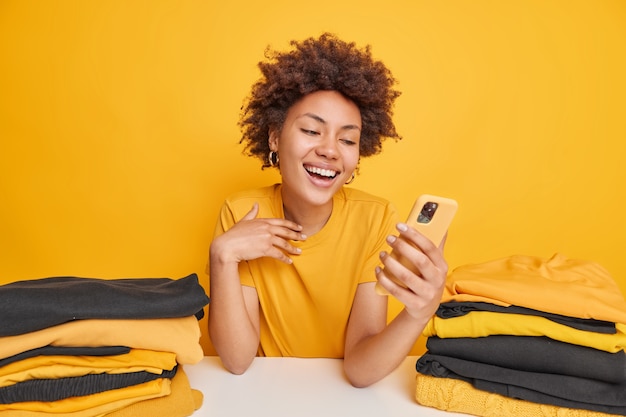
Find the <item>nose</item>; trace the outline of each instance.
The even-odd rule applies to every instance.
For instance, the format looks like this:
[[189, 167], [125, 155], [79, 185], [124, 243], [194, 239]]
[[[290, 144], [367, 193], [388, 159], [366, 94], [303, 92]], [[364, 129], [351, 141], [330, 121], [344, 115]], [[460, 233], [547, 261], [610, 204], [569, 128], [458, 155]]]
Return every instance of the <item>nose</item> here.
[[335, 139], [334, 135], [325, 135], [319, 143], [318, 147], [316, 149], [316, 153], [320, 156], [330, 159], [336, 159], [339, 153], [337, 140]]

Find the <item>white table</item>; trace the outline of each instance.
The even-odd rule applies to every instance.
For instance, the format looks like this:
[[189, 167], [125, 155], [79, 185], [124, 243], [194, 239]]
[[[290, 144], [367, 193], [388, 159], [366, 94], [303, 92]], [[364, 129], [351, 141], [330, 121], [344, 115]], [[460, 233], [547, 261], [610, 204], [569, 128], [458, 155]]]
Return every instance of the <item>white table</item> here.
[[218, 357], [205, 357], [200, 363], [184, 367], [193, 388], [202, 391], [204, 395], [203, 406], [192, 417], [214, 416], [219, 417], [267, 416], [278, 417], [340, 417], [370, 417], [418, 416], [437, 417], [467, 416], [466, 414], [450, 413], [419, 405], [415, 399], [415, 364], [418, 357], [408, 357], [392, 374], [367, 388], [355, 388], [349, 384], [342, 370], [342, 361], [335, 359], [269, 358], [256, 358], [249, 369], [242, 375], [234, 375], [225, 370]]

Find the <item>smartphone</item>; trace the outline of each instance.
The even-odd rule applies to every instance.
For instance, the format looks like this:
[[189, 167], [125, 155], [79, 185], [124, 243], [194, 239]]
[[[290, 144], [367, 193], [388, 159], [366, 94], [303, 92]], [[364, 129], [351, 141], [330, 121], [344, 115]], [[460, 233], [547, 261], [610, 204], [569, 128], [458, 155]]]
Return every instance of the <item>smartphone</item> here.
[[[439, 247], [455, 215], [458, 208], [458, 203], [453, 199], [427, 194], [418, 197], [411, 210], [406, 222], [409, 226], [413, 227], [423, 234], [437, 246]], [[390, 255], [401, 262], [405, 266], [410, 269], [414, 267], [405, 259], [392, 251]], [[379, 283], [376, 283], [376, 292], [382, 295], [390, 295]], [[389, 277], [400, 285], [403, 285], [392, 276]]]

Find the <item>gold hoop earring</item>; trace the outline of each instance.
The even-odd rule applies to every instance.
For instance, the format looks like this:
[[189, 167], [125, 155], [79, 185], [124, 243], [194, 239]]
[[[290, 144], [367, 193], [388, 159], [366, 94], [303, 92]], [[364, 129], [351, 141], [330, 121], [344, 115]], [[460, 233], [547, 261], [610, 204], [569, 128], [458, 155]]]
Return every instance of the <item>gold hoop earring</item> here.
[[270, 151], [268, 155], [268, 161], [270, 166], [273, 167], [277, 166], [279, 162], [279, 160], [278, 153], [274, 151]]
[[354, 170], [353, 172], [350, 179], [346, 182], [345, 183], [346, 185], [351, 184], [355, 179], [355, 175], [356, 177]]

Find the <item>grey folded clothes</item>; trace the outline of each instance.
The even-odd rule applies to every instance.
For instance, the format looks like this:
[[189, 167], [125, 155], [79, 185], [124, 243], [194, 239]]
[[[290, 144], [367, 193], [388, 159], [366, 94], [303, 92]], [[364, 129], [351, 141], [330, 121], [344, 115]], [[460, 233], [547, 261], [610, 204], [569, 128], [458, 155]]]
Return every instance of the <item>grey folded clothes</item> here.
[[615, 352], [609, 352], [584, 346], [567, 343], [540, 336], [523, 336], [494, 335], [480, 338], [448, 338], [428, 337], [426, 345], [428, 353], [524, 371], [566, 375], [614, 383], [621, 383], [626, 382], [626, 355], [623, 351]]
[[582, 409], [612, 414], [626, 415], [626, 383], [617, 384], [601, 381], [565, 375], [523, 371], [450, 357], [427, 353], [417, 360], [416, 369], [419, 373], [437, 377], [457, 379], [471, 383], [474, 388], [484, 391], [542, 404], [546, 404], [570, 408]]
[[517, 314], [543, 317], [552, 321], [575, 329], [593, 332], [609, 334], [616, 334], [617, 332], [615, 323], [606, 321], [587, 318], [582, 318], [566, 316], [547, 312], [514, 305], [504, 306], [483, 302], [447, 302], [441, 304], [436, 312], [437, 317], [444, 318], [451, 318], [463, 316], [474, 311], [485, 311], [509, 314]]
[[33, 379], [0, 388], [0, 404], [6, 404], [35, 401], [51, 402], [73, 397], [82, 397], [103, 392], [132, 386], [162, 378], [173, 379], [179, 367], [175, 366], [172, 370], [165, 370], [160, 374], [144, 371], [121, 373], [117, 374], [113, 373], [88, 374], [83, 376], [48, 379]]
[[109, 279], [70, 277], [54, 277], [14, 282], [0, 286], [0, 337], [24, 334], [72, 321], [87, 319], [140, 319], [188, 317], [194, 315], [199, 319], [203, 317], [203, 308], [209, 303], [209, 299], [199, 283], [196, 273], [180, 279], [160, 278], [141, 278]]
[[94, 357], [127, 354], [132, 350], [128, 347], [124, 346], [108, 346], [84, 347], [52, 346], [48, 345], [18, 353], [12, 356], [0, 359], [0, 367], [22, 360], [39, 356], [54, 356], [58, 355], [89, 356]]

